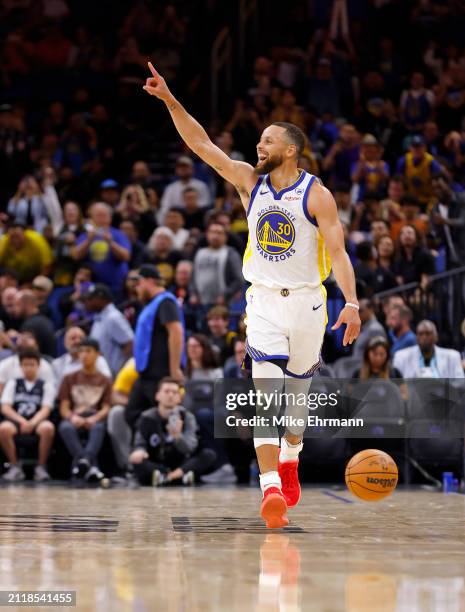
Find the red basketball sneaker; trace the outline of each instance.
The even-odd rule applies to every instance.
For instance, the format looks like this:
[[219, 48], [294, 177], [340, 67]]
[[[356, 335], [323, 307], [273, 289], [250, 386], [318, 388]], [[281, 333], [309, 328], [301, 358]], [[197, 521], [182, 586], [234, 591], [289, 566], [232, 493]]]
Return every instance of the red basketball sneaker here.
[[279, 461], [278, 466], [278, 472], [281, 479], [282, 487], [282, 492], [285, 497], [288, 507], [292, 507], [297, 505], [301, 496], [301, 489], [298, 476], [298, 467], [299, 461], [297, 458], [296, 460], [283, 462]]
[[261, 506], [261, 515], [266, 523], [266, 527], [273, 529], [285, 527], [290, 523], [286, 515], [287, 511], [287, 506], [285, 497], [279, 488], [273, 486], [265, 490]]

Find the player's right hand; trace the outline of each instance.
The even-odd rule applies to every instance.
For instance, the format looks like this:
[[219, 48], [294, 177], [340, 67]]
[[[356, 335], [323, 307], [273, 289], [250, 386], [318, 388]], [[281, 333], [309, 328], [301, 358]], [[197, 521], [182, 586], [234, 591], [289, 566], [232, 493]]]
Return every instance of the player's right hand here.
[[162, 100], [166, 101], [171, 95], [171, 93], [163, 77], [158, 73], [154, 67], [151, 62], [148, 62], [148, 66], [153, 76], [147, 79], [144, 87], [142, 88], [150, 94]]

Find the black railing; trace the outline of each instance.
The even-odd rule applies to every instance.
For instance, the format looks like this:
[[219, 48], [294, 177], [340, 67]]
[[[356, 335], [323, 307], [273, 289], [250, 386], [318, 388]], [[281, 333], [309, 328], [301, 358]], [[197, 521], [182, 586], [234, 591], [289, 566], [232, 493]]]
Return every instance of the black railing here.
[[414, 316], [414, 322], [424, 319], [429, 319], [435, 322], [439, 333], [440, 343], [458, 350], [462, 349], [463, 341], [461, 333], [461, 324], [465, 317], [465, 266], [431, 276], [427, 285], [423, 288], [419, 282], [405, 284], [392, 289], [374, 294], [372, 299], [381, 315], [382, 305], [385, 299], [392, 296], [400, 295], [411, 309]]

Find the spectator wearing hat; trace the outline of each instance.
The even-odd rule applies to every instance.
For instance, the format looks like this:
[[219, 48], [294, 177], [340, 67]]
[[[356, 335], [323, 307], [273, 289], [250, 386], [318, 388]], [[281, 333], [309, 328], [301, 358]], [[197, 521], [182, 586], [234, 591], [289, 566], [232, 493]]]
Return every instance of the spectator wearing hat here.
[[98, 340], [101, 353], [108, 363], [114, 377], [132, 354], [134, 333], [123, 314], [113, 303], [113, 297], [108, 287], [102, 284], [92, 284], [82, 298], [86, 305], [87, 310], [95, 314], [89, 336]]
[[104, 180], [100, 183], [100, 200], [105, 203], [109, 205], [112, 209], [115, 208], [118, 203], [120, 196], [120, 192], [118, 183], [113, 179], [109, 178]]
[[40, 313], [50, 319], [52, 318], [52, 312], [48, 305], [48, 300], [53, 290], [54, 286], [53, 281], [49, 278], [43, 275], [39, 275], [33, 279], [32, 285], [32, 289], [36, 297], [38, 307]]
[[198, 203], [201, 208], [205, 208], [211, 204], [211, 197], [207, 185], [202, 181], [193, 177], [194, 169], [193, 161], [190, 157], [183, 155], [177, 159], [175, 171], [177, 179], [166, 187], [161, 199], [161, 206], [158, 215], [158, 223], [163, 225], [165, 217], [167, 211], [174, 207], [183, 207], [183, 199], [182, 194], [187, 187], [194, 188], [198, 193]]
[[426, 150], [426, 145], [423, 137], [419, 135], [415, 135], [411, 140], [408, 152], [398, 160], [397, 165], [396, 172], [405, 178], [407, 191], [411, 195], [416, 197], [425, 210], [432, 197], [432, 192], [431, 181], [433, 176], [441, 172], [442, 168], [438, 161]]
[[[82, 369], [82, 363], [79, 359], [79, 345], [86, 335], [80, 327], [73, 326], [67, 329], [64, 338], [64, 346], [67, 352], [52, 361], [53, 372], [55, 376], [56, 386], [59, 388], [63, 379], [67, 375]], [[112, 375], [109, 365], [103, 356], [99, 355], [97, 359], [96, 365], [97, 371], [111, 379]]]
[[50, 272], [53, 261], [53, 256], [52, 251], [48, 243], [43, 236], [33, 230], [29, 229], [22, 223], [13, 221], [9, 225], [6, 233], [0, 237], [0, 266], [13, 269], [16, 271], [19, 283], [31, 282], [34, 277], [40, 274], [46, 275]]
[[84, 478], [89, 481], [100, 480], [103, 476], [97, 465], [97, 458], [104, 441], [105, 431], [105, 421], [110, 410], [111, 394], [111, 380], [100, 373], [97, 369], [97, 360], [100, 353], [98, 341], [93, 338], [85, 337], [79, 344], [79, 358], [82, 364], [82, 369], [65, 376], [61, 383], [58, 394], [58, 398], [60, 402], [60, 414], [62, 418], [58, 430], [72, 458], [72, 476], [79, 479]]
[[160, 274], [155, 266], [145, 263], [139, 270], [139, 281], [137, 289], [140, 300], [146, 304], [139, 316], [136, 327], [134, 342], [134, 352], [136, 367], [139, 377], [132, 388], [126, 409], [126, 419], [130, 427], [134, 426], [142, 411], [150, 407], [153, 401], [158, 381], [165, 376], [170, 376], [179, 381], [183, 380], [182, 366], [184, 359], [184, 323], [182, 310], [178, 304], [174, 295], [164, 289]]
[[111, 227], [112, 219], [112, 210], [109, 205], [101, 202], [92, 205], [90, 209], [90, 216], [91, 222], [84, 233], [79, 236], [72, 252], [75, 261], [85, 261], [91, 266], [97, 282], [103, 283], [109, 286], [117, 299], [122, 295], [125, 278], [128, 272], [128, 263], [131, 257], [131, 246], [129, 240], [125, 234], [119, 230]]
[[397, 367], [405, 378], [464, 378], [461, 357], [458, 351], [437, 346], [438, 336], [437, 329], [434, 323], [428, 320], [424, 320], [418, 323], [416, 330], [417, 345], [397, 351], [394, 356], [393, 365]]
[[382, 158], [383, 149], [375, 137], [370, 134], [366, 134], [362, 139], [359, 159], [353, 166], [351, 176], [354, 187], [353, 202], [363, 201], [366, 194], [377, 194], [385, 191], [389, 177], [389, 166]]

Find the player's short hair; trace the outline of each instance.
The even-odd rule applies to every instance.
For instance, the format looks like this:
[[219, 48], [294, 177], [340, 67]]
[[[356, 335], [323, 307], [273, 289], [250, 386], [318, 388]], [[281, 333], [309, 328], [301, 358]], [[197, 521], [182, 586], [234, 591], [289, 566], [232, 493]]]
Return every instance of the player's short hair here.
[[18, 355], [19, 359], [20, 364], [21, 363], [26, 359], [35, 360], [39, 365], [41, 360], [41, 356], [39, 351], [33, 348], [28, 348], [27, 347], [20, 349], [20, 350]]
[[271, 124], [286, 129], [286, 136], [290, 144], [294, 144], [296, 147], [296, 157], [299, 158], [302, 154], [305, 148], [306, 144], [306, 137], [303, 131], [297, 126], [291, 123], [287, 122], [274, 122]]

